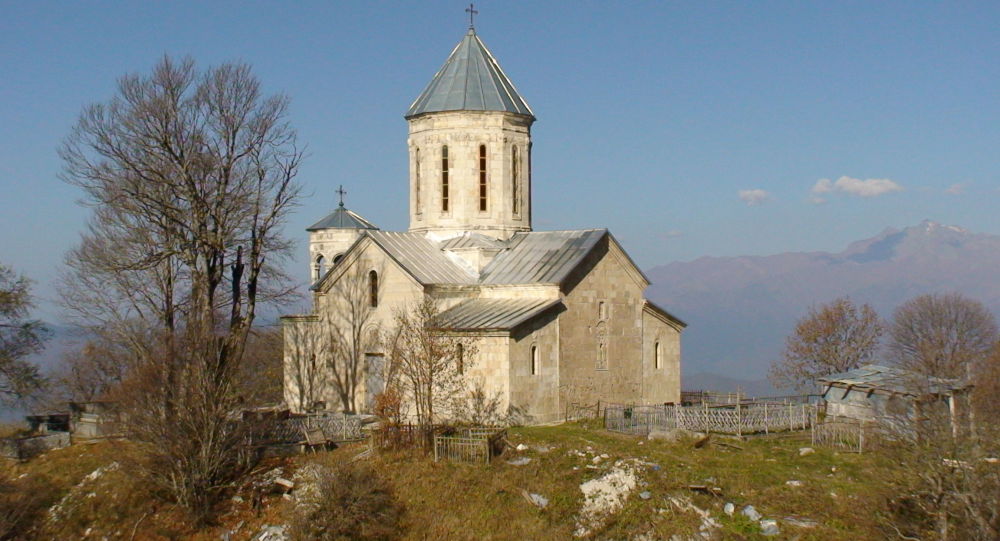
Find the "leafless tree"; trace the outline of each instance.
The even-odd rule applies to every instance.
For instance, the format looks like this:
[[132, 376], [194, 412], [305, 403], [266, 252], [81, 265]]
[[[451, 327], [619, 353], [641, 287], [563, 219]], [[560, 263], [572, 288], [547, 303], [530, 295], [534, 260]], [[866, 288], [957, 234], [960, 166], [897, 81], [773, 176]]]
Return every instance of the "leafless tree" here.
[[381, 343], [381, 327], [374, 317], [381, 291], [377, 277], [383, 274], [382, 267], [372, 269], [356, 263], [338, 277], [329, 290], [320, 319], [320, 331], [323, 335], [325, 349], [323, 355], [330, 384], [340, 400], [344, 412], [357, 412], [357, 391], [369, 370], [380, 368], [366, 366], [367, 354], [378, 349]]
[[67, 306], [89, 325], [106, 323], [117, 343], [129, 346], [140, 361], [126, 383], [142, 389], [141, 393], [127, 393], [131, 436], [146, 444], [148, 472], [180, 502], [205, 519], [214, 501], [240, 469], [237, 451], [243, 438], [231, 417], [241, 404], [237, 378], [259, 303], [276, 299], [291, 289], [278, 268], [291, 247], [280, 231], [289, 211], [296, 203], [300, 191], [294, 180], [301, 158], [294, 132], [286, 122], [288, 99], [282, 96], [264, 97], [249, 65], [225, 64], [198, 73], [191, 59], [177, 61], [165, 56], [148, 75], [128, 75], [119, 80], [116, 96], [108, 102], [87, 107], [61, 149], [66, 180], [84, 190], [83, 202], [94, 210], [89, 229], [69, 260], [76, 293], [68, 295]]
[[296, 411], [308, 410], [314, 408], [316, 404], [325, 399], [327, 392], [325, 369], [326, 364], [323, 360], [325, 336], [320, 332], [318, 316], [296, 316], [283, 318], [282, 326], [285, 346], [285, 356], [283, 366], [283, 377], [286, 403]]
[[901, 367], [928, 376], [962, 379], [969, 378], [975, 365], [988, 357], [998, 341], [998, 331], [995, 319], [991, 312], [979, 302], [956, 293], [943, 294], [928, 294], [911, 299], [896, 309], [889, 329], [890, 337], [888, 348], [890, 358]]
[[811, 308], [808, 315], [798, 321], [794, 331], [786, 340], [786, 345], [781, 359], [773, 363], [769, 375], [772, 382], [779, 387], [793, 387], [799, 389], [813, 388], [816, 378], [857, 368], [870, 360], [877, 350], [883, 329], [880, 319], [872, 307], [865, 303], [858, 307], [846, 296], [821, 306]]
[[468, 390], [463, 372], [471, 367], [476, 354], [476, 340], [469, 336], [442, 329], [438, 326], [439, 306], [434, 299], [426, 297], [423, 301], [407, 310], [396, 312], [389, 351], [389, 385], [399, 385], [405, 397], [412, 400], [418, 424], [425, 429], [432, 427], [452, 406], [456, 397], [463, 397]]
[[61, 402], [70, 401], [92, 401], [107, 398], [109, 393], [115, 390], [124, 379], [129, 367], [135, 363], [129, 358], [130, 354], [129, 349], [121, 347], [101, 336], [94, 336], [78, 347], [74, 347], [63, 354], [60, 364], [51, 378], [50, 384], [52, 388], [53, 398]]
[[43, 381], [36, 366], [24, 359], [26, 356], [41, 350], [49, 332], [40, 321], [27, 319], [32, 303], [30, 292], [30, 282], [26, 277], [17, 275], [10, 269], [0, 264], [0, 401], [10, 403], [24, 398], [40, 389]]

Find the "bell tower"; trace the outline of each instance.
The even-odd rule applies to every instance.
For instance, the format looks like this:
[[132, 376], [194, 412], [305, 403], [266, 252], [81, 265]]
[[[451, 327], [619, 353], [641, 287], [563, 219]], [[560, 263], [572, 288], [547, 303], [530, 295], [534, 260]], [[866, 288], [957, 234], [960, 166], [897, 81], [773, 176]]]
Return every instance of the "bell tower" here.
[[505, 240], [518, 231], [531, 231], [531, 145], [530, 128], [535, 119], [534, 114], [471, 26], [469, 31], [457, 45], [429, 84], [411, 106], [405, 116], [409, 126], [410, 231], [428, 233], [443, 239], [471, 232]]

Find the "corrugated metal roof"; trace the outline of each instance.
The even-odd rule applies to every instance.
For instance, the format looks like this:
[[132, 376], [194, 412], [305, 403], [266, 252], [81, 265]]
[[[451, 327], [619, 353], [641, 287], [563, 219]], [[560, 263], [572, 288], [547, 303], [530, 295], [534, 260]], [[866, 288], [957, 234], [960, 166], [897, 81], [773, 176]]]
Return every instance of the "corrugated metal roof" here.
[[487, 111], [504, 111], [534, 117], [533, 113], [487, 48], [471, 28], [453, 50], [444, 64], [424, 90], [411, 105], [405, 116], [409, 118], [423, 113], [464, 110]]
[[416, 280], [423, 284], [475, 284], [477, 279], [470, 272], [449, 259], [436, 243], [432, 242], [420, 233], [375, 231], [369, 231], [368, 235], [404, 268], [413, 275]]
[[506, 248], [506, 243], [497, 239], [477, 233], [465, 233], [465, 234], [442, 241], [439, 247], [444, 250], [457, 250], [469, 248], [484, 249], [493, 249], [498, 250]]
[[460, 303], [438, 315], [437, 326], [442, 329], [467, 330], [507, 330], [512, 329], [551, 308], [562, 303], [557, 299], [471, 299]]
[[376, 230], [379, 228], [356, 213], [345, 208], [342, 202], [336, 210], [305, 230], [309, 231], [313, 231], [325, 229], [365, 229]]
[[917, 394], [916, 391], [936, 393], [962, 389], [967, 387], [956, 380], [924, 376], [912, 371], [878, 365], [866, 365], [856, 369], [819, 378], [817, 382], [825, 384], [833, 384], [886, 391], [903, 394]]
[[486, 284], [504, 284], [561, 283], [569, 274], [607, 233], [606, 229], [587, 230], [517, 233], [508, 242], [508, 249], [500, 253], [484, 268], [480, 277], [480, 282]]

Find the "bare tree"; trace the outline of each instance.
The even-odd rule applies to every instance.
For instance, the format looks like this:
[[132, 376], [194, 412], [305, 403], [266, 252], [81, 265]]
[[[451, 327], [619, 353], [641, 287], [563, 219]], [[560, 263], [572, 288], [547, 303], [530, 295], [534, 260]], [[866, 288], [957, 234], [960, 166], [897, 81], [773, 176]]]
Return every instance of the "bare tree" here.
[[326, 305], [320, 318], [320, 331], [324, 338], [324, 358], [330, 383], [341, 402], [342, 410], [352, 413], [358, 411], [357, 392], [369, 370], [380, 368], [366, 366], [367, 354], [378, 349], [381, 342], [381, 326], [374, 316], [381, 292], [377, 276], [382, 276], [382, 267], [371, 269], [356, 263], [334, 282], [326, 299]]
[[889, 331], [890, 337], [888, 348], [890, 358], [899, 366], [926, 376], [960, 379], [969, 378], [975, 365], [988, 357], [998, 341], [998, 331], [995, 319], [991, 312], [979, 302], [956, 293], [943, 294], [928, 294], [911, 299], [896, 309]]
[[55, 399], [59, 401], [92, 401], [105, 398], [121, 384], [130, 365], [135, 364], [129, 359], [130, 353], [128, 349], [121, 347], [101, 336], [95, 336], [78, 347], [68, 350], [63, 354], [60, 364], [51, 378], [50, 382]]
[[847, 297], [841, 297], [821, 306], [811, 308], [808, 315], [797, 322], [794, 332], [786, 340], [786, 345], [781, 360], [772, 363], [769, 377], [776, 386], [806, 389], [815, 385], [815, 380], [820, 377], [857, 368], [870, 360], [877, 350], [883, 330], [882, 323], [873, 308], [867, 304], [858, 307]]
[[26, 277], [17, 275], [10, 269], [0, 264], [0, 401], [10, 403], [19, 400], [40, 389], [43, 380], [39, 373], [37, 366], [25, 360], [26, 356], [41, 350], [49, 332], [40, 321], [27, 319], [32, 303], [30, 292], [30, 282]]
[[450, 408], [456, 398], [464, 397], [467, 390], [463, 372], [470, 368], [476, 353], [476, 341], [473, 337], [439, 328], [437, 322], [440, 310], [436, 300], [426, 297], [422, 302], [404, 311], [400, 311], [395, 314], [389, 357], [389, 386], [398, 385], [403, 391], [405, 397], [412, 400], [418, 424], [425, 429], [432, 427]]
[[309, 410], [325, 399], [327, 392], [326, 364], [323, 359], [325, 337], [319, 330], [319, 316], [287, 316], [282, 319], [284, 349], [283, 375], [285, 401], [292, 409], [298, 411]]
[[129, 346], [140, 361], [126, 383], [142, 388], [142, 393], [126, 393], [132, 437], [146, 443], [149, 474], [202, 519], [241, 467], [238, 451], [243, 436], [230, 418], [241, 403], [237, 378], [259, 303], [276, 299], [291, 288], [278, 270], [291, 245], [280, 233], [285, 219], [300, 191], [294, 181], [301, 157], [294, 132], [286, 122], [288, 99], [282, 96], [264, 97], [249, 65], [226, 64], [198, 73], [191, 59], [178, 62], [165, 56], [148, 76], [130, 75], [119, 80], [117, 95], [107, 103], [87, 107], [61, 149], [66, 180], [84, 190], [84, 203], [95, 210], [71, 271], [78, 293], [69, 296], [67, 306], [89, 322], [108, 322], [117, 343]]

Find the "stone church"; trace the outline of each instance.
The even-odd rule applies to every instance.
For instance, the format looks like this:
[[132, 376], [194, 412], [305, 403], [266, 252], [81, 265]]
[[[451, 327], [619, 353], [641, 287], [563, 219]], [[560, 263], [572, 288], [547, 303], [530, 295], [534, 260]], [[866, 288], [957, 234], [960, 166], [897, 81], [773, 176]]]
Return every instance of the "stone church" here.
[[[649, 281], [607, 229], [534, 231], [532, 227], [532, 110], [471, 27], [404, 116], [408, 124], [410, 225], [407, 232], [384, 231], [343, 205], [308, 229], [313, 299], [313, 313], [282, 318], [285, 340], [285, 396], [293, 412], [309, 408], [318, 398], [333, 408], [340, 403], [331, 385], [323, 383], [322, 367], [316, 368], [320, 382], [310, 396], [302, 392], [302, 366], [318, 361], [303, 343], [318, 338], [325, 311], [340, 309], [330, 295], [340, 281], [365, 277], [374, 322], [391, 326], [394, 312], [412, 306], [429, 296], [439, 300], [441, 328], [475, 337], [477, 351], [462, 376], [500, 397], [503, 406], [520, 412], [527, 423], [557, 422], [575, 405], [600, 401], [645, 404], [679, 401], [682, 321], [643, 297]], [[365, 410], [382, 387], [383, 351], [366, 351], [365, 374], [357, 388], [359, 409]]]

